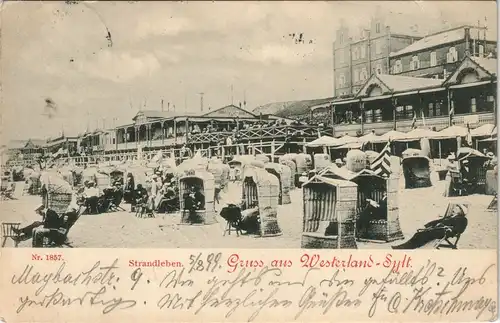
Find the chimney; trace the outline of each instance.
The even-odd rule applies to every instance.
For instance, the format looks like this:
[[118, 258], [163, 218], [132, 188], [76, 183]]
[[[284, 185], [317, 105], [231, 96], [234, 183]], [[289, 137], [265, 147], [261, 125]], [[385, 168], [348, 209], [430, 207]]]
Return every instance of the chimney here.
[[239, 102], [239, 108], [242, 108], [242, 104], [243, 103]]
[[167, 111], [169, 111], [170, 107], [170, 102], [167, 102]]
[[161, 103], [161, 110], [163, 113], [164, 109], [164, 103], [163, 105], [164, 101], [162, 98]]
[[464, 28], [465, 34], [464, 36], [465, 40], [465, 55], [468, 56], [470, 55], [470, 27], [466, 27]]

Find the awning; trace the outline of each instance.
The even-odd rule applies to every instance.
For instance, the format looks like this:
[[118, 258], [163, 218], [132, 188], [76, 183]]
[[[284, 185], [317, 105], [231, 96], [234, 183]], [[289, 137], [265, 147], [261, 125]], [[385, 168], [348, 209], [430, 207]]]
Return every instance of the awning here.
[[417, 92], [422, 93], [428, 93], [433, 92], [444, 91], [445, 89], [444, 87], [440, 87], [438, 88], [428, 89], [424, 90], [420, 90]]
[[488, 138], [484, 139], [478, 141], [483, 142], [491, 142], [489, 143], [493, 142], [497, 142], [498, 139], [495, 137], [490, 137], [492, 138]]
[[467, 87], [471, 87], [483, 85], [491, 83], [491, 81], [482, 81], [478, 82], [469, 83], [454, 85], [450, 86], [451, 89], [463, 88]]
[[362, 98], [362, 101], [365, 102], [378, 100], [385, 99], [392, 97], [392, 95], [381, 95], [383, 96], [378, 96]]
[[311, 111], [314, 110], [322, 108], [326, 108], [330, 107], [334, 105], [333, 102], [328, 102], [326, 103], [320, 104], [310, 107]]
[[332, 102], [333, 105], [341, 105], [346, 104], [355, 103], [359, 102], [359, 99], [350, 99], [352, 100], [340, 101]]
[[418, 91], [413, 91], [409, 92], [397, 93], [392, 96], [396, 97], [409, 95], [418, 94]]

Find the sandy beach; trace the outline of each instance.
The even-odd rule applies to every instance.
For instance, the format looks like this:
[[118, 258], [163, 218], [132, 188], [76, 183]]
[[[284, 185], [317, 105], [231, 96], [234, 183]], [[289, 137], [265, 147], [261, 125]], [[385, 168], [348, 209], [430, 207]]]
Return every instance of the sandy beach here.
[[[117, 212], [94, 215], [83, 215], [70, 231], [69, 238], [74, 247], [101, 248], [266, 248], [300, 248], [302, 228], [302, 190], [296, 189], [291, 191], [292, 204], [279, 206], [278, 214], [279, 224], [283, 233], [281, 236], [264, 238], [241, 235], [237, 237], [235, 233], [223, 236], [225, 221], [217, 215], [218, 223], [207, 226], [178, 225], [181, 217], [177, 214], [156, 214], [155, 218], [138, 219], [130, 212]], [[458, 245], [458, 249], [497, 249], [497, 213], [486, 209], [493, 196], [483, 195], [476, 195], [454, 198], [443, 198], [444, 181], [433, 180], [433, 187], [408, 190], [403, 189], [404, 179], [400, 179], [401, 187], [399, 194], [400, 222], [405, 239], [409, 239], [413, 234], [427, 222], [435, 219], [444, 213], [449, 202], [456, 200], [469, 202], [471, 206], [468, 215], [469, 224]], [[24, 226], [39, 218], [33, 211], [40, 203], [41, 198], [37, 196], [24, 196], [18, 200], [0, 202], [0, 222], [19, 222]], [[241, 187], [239, 183], [230, 183], [228, 193], [223, 193], [221, 204], [215, 206], [218, 211], [228, 202], [238, 202], [241, 195]], [[386, 249], [404, 240], [389, 243], [370, 243], [358, 242], [358, 249]], [[19, 247], [31, 247], [31, 240], [20, 243]], [[5, 247], [13, 246], [13, 242], [9, 239]], [[129, 205], [124, 205], [127, 211], [131, 209]]]

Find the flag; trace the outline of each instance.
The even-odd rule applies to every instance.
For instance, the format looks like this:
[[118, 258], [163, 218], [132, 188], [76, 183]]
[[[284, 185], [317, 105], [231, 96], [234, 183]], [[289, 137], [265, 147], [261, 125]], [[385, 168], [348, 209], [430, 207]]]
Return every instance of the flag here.
[[465, 140], [466, 138], [467, 143], [469, 147], [472, 147], [472, 138], [470, 126], [467, 122], [467, 130], [468, 130]]
[[390, 147], [391, 143], [390, 140], [381, 152], [372, 163], [370, 166], [371, 170], [376, 174], [380, 176], [382, 176], [389, 177], [389, 176], [391, 172], [390, 155], [391, 157], [390, 151]]

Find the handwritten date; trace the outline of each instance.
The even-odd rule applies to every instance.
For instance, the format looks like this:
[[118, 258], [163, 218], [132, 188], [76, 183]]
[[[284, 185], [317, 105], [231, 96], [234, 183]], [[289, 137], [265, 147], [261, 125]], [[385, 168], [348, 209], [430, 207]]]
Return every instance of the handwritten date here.
[[211, 253], [205, 258], [202, 257], [202, 253], [198, 253], [197, 255], [190, 255], [189, 262], [190, 267], [188, 271], [188, 274], [194, 271], [201, 272], [213, 272], [217, 269], [221, 268], [220, 262], [221, 256], [222, 258], [222, 253], [216, 253], [218, 254]]

